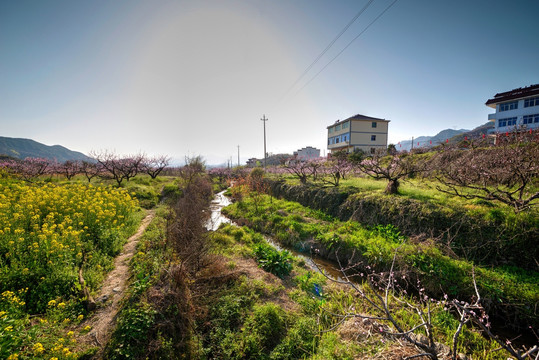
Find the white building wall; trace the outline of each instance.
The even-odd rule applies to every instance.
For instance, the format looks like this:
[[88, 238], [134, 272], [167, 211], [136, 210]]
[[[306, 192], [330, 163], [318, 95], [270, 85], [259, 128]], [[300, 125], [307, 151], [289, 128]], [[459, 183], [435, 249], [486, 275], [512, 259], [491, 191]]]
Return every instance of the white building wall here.
[[299, 160], [306, 160], [315, 159], [320, 157], [320, 150], [315, 148], [309, 147], [298, 150], [295, 154], [298, 155], [295, 157]]
[[[524, 125], [526, 129], [535, 129], [539, 128], [539, 122], [535, 122], [531, 124], [523, 125], [523, 120], [524, 116], [528, 115], [532, 115], [539, 114], [539, 105], [527, 107], [524, 107], [525, 99], [519, 99], [517, 109], [503, 111], [499, 111], [500, 109], [500, 105], [508, 102], [504, 102], [500, 104], [496, 104], [496, 114], [489, 114], [489, 120], [494, 121], [495, 125], [494, 132], [505, 132], [514, 130], [515, 127], [520, 128], [524, 127]], [[516, 124], [509, 126], [499, 126], [499, 120], [502, 119], [512, 118], [516, 116]]]

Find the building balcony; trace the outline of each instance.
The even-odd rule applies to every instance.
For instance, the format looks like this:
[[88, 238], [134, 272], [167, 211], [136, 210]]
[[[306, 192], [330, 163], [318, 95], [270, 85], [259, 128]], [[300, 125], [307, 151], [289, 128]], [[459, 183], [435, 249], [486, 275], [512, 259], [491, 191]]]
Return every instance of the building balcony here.
[[495, 113], [491, 113], [493, 114], [488, 114], [488, 120], [490, 121], [494, 121], [496, 120], [496, 116], [497, 114]]
[[350, 142], [348, 141], [345, 141], [337, 143], [328, 145], [328, 149], [336, 149], [346, 147], [348, 147]]

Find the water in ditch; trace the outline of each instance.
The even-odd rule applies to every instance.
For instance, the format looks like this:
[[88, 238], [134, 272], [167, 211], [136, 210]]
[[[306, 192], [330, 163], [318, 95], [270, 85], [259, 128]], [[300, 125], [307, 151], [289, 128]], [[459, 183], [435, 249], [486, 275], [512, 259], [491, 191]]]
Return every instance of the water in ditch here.
[[[335, 263], [315, 256], [313, 257], [289, 247], [285, 247], [275, 241], [275, 240], [268, 236], [264, 236], [264, 239], [272, 246], [279, 250], [287, 250], [294, 256], [304, 261], [307, 266], [311, 269], [318, 272], [322, 272], [333, 279], [341, 279], [341, 273], [338, 269], [338, 265]], [[217, 230], [222, 223], [225, 223], [235, 225], [230, 219], [223, 215], [221, 211], [223, 207], [230, 205], [231, 201], [224, 194], [226, 190], [215, 195], [215, 197], [210, 204], [211, 216], [206, 225], [206, 228], [211, 231]]]

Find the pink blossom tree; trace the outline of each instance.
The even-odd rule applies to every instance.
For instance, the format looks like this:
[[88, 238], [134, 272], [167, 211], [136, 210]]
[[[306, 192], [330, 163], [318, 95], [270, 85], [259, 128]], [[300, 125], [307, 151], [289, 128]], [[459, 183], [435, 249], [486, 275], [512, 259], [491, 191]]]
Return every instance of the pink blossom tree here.
[[371, 157], [365, 159], [355, 165], [361, 172], [375, 179], [383, 179], [388, 181], [385, 191], [388, 194], [397, 194], [400, 183], [402, 179], [418, 172], [424, 171], [426, 163], [418, 158], [408, 154], [392, 155], [384, 156], [386, 152], [385, 151], [376, 153]]
[[314, 167], [314, 162], [310, 161], [304, 161], [293, 158], [290, 158], [282, 167], [285, 171], [295, 176], [299, 179], [300, 183], [304, 185], [307, 184], [309, 177], [313, 177], [313, 174], [316, 174], [316, 170], [321, 167], [321, 163], [317, 163]]
[[30, 158], [30, 157], [23, 160], [13, 159], [5, 161], [2, 166], [11, 174], [15, 176], [19, 177], [25, 181], [32, 182], [40, 176], [47, 174], [49, 169], [51, 169], [53, 164], [50, 160], [43, 158]]
[[498, 146], [484, 147], [476, 147], [465, 150], [453, 147], [440, 152], [434, 160], [434, 177], [442, 184], [436, 187], [440, 191], [468, 199], [482, 199], [488, 201], [497, 201], [509, 205], [517, 212], [536, 206], [539, 198], [539, 142], [525, 138], [519, 138], [515, 135], [515, 141], [500, 141]]
[[81, 161], [75, 161], [69, 160], [62, 163], [57, 164], [55, 168], [57, 173], [61, 174], [65, 176], [67, 180], [70, 180], [75, 176], [80, 173], [81, 173]]
[[348, 158], [348, 154], [344, 153], [338, 153], [333, 155], [325, 161], [320, 161], [321, 165], [319, 169], [322, 176], [322, 182], [338, 187], [341, 179], [345, 179], [348, 174], [353, 171], [353, 167], [351, 163]]

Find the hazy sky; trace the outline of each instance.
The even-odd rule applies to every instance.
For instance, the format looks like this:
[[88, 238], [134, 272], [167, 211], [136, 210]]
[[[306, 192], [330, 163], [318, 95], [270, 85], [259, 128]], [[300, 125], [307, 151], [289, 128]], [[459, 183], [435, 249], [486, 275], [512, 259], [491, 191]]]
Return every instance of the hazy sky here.
[[539, 83], [539, 0], [399, 0], [311, 82], [297, 92], [394, 0], [375, 0], [348, 30], [293, 89], [288, 91], [304, 71], [367, 2], [328, 0], [216, 0], [90, 1], [0, 0], [0, 136], [28, 138], [50, 145], [59, 144], [78, 151], [110, 150], [123, 155], [143, 151], [148, 154], [166, 154], [181, 160], [186, 155], [201, 155], [210, 163], [224, 162], [232, 158], [235, 165], [239, 144], [242, 162], [251, 157], [263, 157], [263, 115], [267, 115], [267, 151], [273, 153], [290, 152], [306, 146], [315, 146], [326, 152], [326, 126], [359, 113], [391, 120], [388, 140], [393, 143], [421, 135], [433, 135], [446, 128], [473, 128], [486, 122], [491, 109], [483, 104], [497, 92]]

